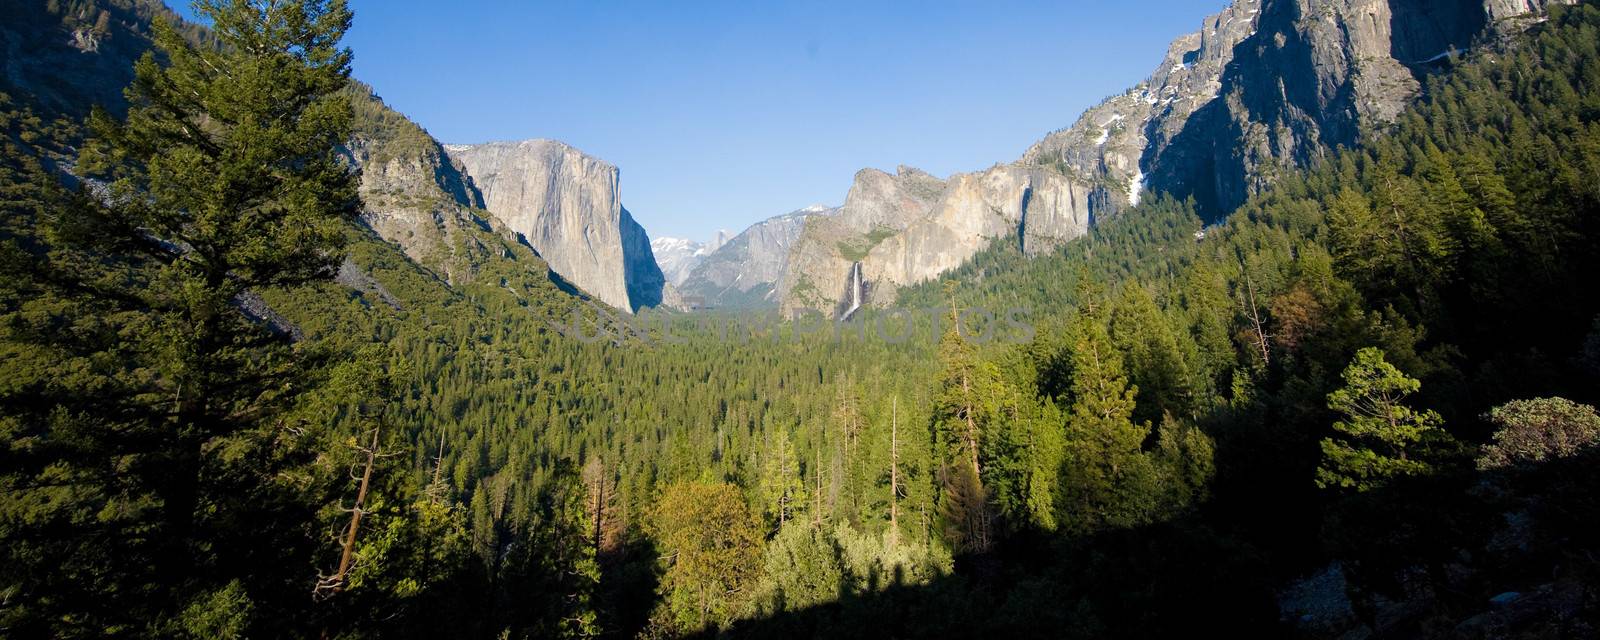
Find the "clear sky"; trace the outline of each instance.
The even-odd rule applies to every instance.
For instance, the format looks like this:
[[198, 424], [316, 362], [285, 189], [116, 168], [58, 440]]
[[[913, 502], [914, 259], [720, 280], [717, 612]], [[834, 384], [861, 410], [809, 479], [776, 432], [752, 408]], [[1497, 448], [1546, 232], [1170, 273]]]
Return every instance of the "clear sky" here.
[[[719, 227], [739, 231], [754, 221], [813, 204], [841, 204], [858, 169], [913, 165], [940, 176], [1014, 160], [1045, 133], [1071, 124], [1084, 109], [1137, 83], [1156, 67], [1173, 37], [1199, 29], [1203, 17], [1228, 4], [1223, 0], [1052, 1], [828, 0], [719, 2], [592, 0], [350, 0], [357, 17], [346, 42], [355, 51], [354, 74], [443, 142], [464, 143], [531, 138], [557, 138], [620, 167], [622, 202], [652, 235], [707, 239]], [[167, 0], [186, 14], [188, 0]]]

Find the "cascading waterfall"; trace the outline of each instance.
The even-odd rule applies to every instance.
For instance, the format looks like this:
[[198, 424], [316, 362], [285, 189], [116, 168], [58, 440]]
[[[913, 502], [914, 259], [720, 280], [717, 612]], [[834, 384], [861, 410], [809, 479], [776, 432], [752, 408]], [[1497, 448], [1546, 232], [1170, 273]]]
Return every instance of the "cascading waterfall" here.
[[864, 285], [861, 264], [860, 262], [853, 262], [849, 278], [850, 304], [841, 316], [842, 320], [848, 320], [863, 304]]

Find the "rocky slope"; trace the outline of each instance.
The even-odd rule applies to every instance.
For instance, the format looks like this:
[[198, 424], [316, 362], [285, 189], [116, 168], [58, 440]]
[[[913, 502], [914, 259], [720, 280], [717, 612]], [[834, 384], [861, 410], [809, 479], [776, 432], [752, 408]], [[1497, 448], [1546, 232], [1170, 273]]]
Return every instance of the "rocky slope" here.
[[464, 167], [485, 209], [525, 239], [559, 275], [607, 304], [630, 311], [662, 305], [676, 306], [675, 298], [652, 252], [648, 235], [621, 204], [618, 168], [557, 141], [537, 139], [518, 142], [499, 142], [475, 145], [446, 145], [450, 157]]
[[776, 306], [775, 286], [784, 271], [791, 249], [803, 231], [807, 218], [832, 216], [839, 209], [820, 205], [815, 205], [758, 222], [705, 256], [694, 267], [680, 286], [686, 303], [695, 307], [743, 308]]
[[[1224, 70], [1233, 59], [1235, 46], [1256, 33], [1256, 22], [1262, 0], [1239, 0], [1222, 12], [1204, 19], [1201, 30], [1174, 39], [1162, 61], [1147, 79], [1131, 89], [1086, 111], [1072, 127], [1051, 133], [1028, 149], [1020, 161], [1025, 164], [1052, 167], [1093, 184], [1092, 205], [1096, 214], [1108, 214], [1128, 205], [1137, 204], [1146, 185], [1143, 159], [1148, 152], [1163, 149], [1184, 126], [1191, 114], [1218, 96]], [[1150, 185], [1158, 189], [1165, 185]]]
[[[357, 244], [392, 244], [428, 274], [450, 285], [465, 285], [490, 272], [502, 287], [566, 285], [515, 234], [484, 211], [461, 170], [424, 129], [384, 104], [368, 87], [353, 81], [347, 92], [354, 111], [354, 132], [344, 151], [352, 167], [361, 171], [362, 222], [374, 233], [357, 238]], [[131, 82], [133, 62], [151, 48], [151, 21], [159, 15], [175, 22], [180, 32], [195, 42], [207, 42], [205, 29], [184, 23], [157, 0], [81, 0], [73, 2], [3, 0], [5, 20], [0, 22], [0, 90], [18, 97], [46, 117], [80, 121], [95, 104], [119, 114], [127, 108], [122, 91]], [[394, 303], [392, 296], [380, 290], [363, 266], [347, 259], [338, 281]], [[69, 172], [75, 150], [70, 148], [47, 150]], [[370, 253], [353, 246], [352, 255]]]
[[365, 86], [356, 85], [350, 93], [357, 112], [355, 136], [345, 149], [352, 165], [361, 168], [362, 221], [380, 237], [399, 246], [408, 258], [443, 278], [448, 284], [461, 284], [472, 281], [484, 247], [481, 234], [498, 235], [515, 242], [514, 234], [483, 211], [459, 164], [449, 158], [440, 144], [415, 124], [390, 109]]
[[1207, 215], [1222, 216], [1266, 184], [1278, 164], [1308, 164], [1337, 147], [1358, 144], [1362, 134], [1388, 123], [1420, 93], [1425, 75], [1450, 64], [1452, 56], [1501, 31], [1520, 27], [1522, 17], [1564, 0], [1240, 0], [1204, 22], [1200, 31], [1178, 38], [1148, 80], [1090, 110], [1071, 128], [1050, 134], [1025, 153], [1023, 163], [1057, 167], [1096, 183], [1095, 215], [1107, 215], [1138, 200], [1137, 187], [1181, 197], [1194, 196]]
[[1041, 253], [1084, 233], [1089, 226], [1091, 186], [1052, 168], [999, 164], [987, 171], [954, 175], [944, 181], [914, 168], [900, 167], [894, 175], [873, 169], [859, 171], [845, 203], [834, 216], [810, 218], [791, 252], [777, 286], [780, 306], [786, 314], [808, 309], [839, 315], [856, 263], [867, 286], [866, 304], [879, 305], [890, 303], [897, 288], [932, 278], [962, 263], [996, 238], [1015, 236], [1024, 252]]
[[[132, 63], [150, 48], [151, 21], [158, 16], [177, 21], [177, 16], [156, 0], [101, 0], [97, 2], [49, 3], [42, 0], [0, 0], [0, 88], [28, 97], [42, 117], [64, 116], [80, 121], [95, 104], [117, 113], [126, 109], [122, 92], [133, 80]], [[197, 29], [180, 23], [181, 31], [193, 34]]]

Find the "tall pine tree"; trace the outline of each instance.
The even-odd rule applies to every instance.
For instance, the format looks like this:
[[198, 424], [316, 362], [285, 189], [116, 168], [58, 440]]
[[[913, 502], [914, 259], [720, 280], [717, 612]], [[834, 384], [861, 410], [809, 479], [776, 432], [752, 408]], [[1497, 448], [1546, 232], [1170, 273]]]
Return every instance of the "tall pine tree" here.
[[6, 538], [18, 547], [18, 597], [32, 607], [8, 610], [6, 628], [19, 634], [64, 637], [283, 635], [266, 629], [296, 624], [293, 617], [273, 614], [308, 604], [315, 539], [304, 535], [319, 506], [287, 471], [313, 460], [318, 425], [291, 424], [285, 415], [317, 381], [315, 354], [292, 345], [292, 328], [277, 322], [256, 294], [329, 279], [357, 202], [353, 177], [337, 152], [350, 133], [351, 110], [345, 94], [350, 55], [339, 43], [352, 18], [342, 0], [259, 2], [202, 0], [194, 6], [213, 26], [214, 41], [197, 47], [169, 23], [156, 22], [154, 51], [137, 62], [125, 120], [97, 111], [78, 168], [106, 185], [40, 212], [40, 241], [12, 254], [7, 267], [19, 278], [8, 286], [6, 348], [29, 364], [2, 394], [10, 449], [20, 462], [7, 470], [6, 483], [17, 507], [6, 519]]

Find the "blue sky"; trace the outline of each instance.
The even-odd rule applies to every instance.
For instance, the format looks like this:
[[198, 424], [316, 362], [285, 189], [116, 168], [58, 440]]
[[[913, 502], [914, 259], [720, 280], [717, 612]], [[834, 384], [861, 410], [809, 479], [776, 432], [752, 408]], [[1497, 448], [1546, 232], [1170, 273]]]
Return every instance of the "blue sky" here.
[[[719, 227], [739, 231], [754, 221], [812, 204], [840, 204], [859, 168], [911, 165], [941, 176], [1014, 160], [1044, 133], [1070, 125], [1084, 109], [1139, 82], [1156, 67], [1173, 37], [1198, 29], [1204, 16], [1228, 4], [1223, 0], [893, 2], [877, 0], [699, 2], [687, 1], [350, 0], [357, 17], [346, 42], [355, 51], [354, 74], [442, 141], [466, 143], [541, 137], [562, 140], [620, 167], [622, 201], [652, 235], [706, 239]], [[186, 0], [168, 0], [187, 14]]]

